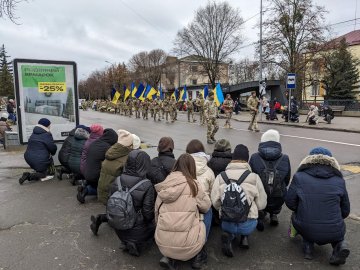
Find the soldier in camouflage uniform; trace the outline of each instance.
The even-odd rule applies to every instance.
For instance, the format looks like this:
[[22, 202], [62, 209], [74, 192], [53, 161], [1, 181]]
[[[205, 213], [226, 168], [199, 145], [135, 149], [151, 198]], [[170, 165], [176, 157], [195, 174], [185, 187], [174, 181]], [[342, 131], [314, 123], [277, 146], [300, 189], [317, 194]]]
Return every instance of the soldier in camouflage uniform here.
[[188, 119], [188, 122], [190, 122], [190, 114], [192, 117], [192, 122], [196, 122], [194, 115], [194, 105], [191, 97], [185, 102], [186, 106]]
[[131, 97], [129, 97], [128, 99], [129, 113], [130, 118], [133, 114], [133, 101]]
[[140, 113], [141, 101], [139, 100], [134, 100], [133, 105], [134, 103], [135, 112], [135, 116], [136, 118], [140, 118]]
[[170, 110], [171, 118], [172, 118], [171, 122], [175, 122], [173, 121], [177, 120], [177, 103], [174, 97], [172, 95], [170, 102]]
[[160, 102], [160, 108], [161, 118], [164, 119], [165, 110], [164, 109], [164, 103], [163, 105], [164, 101], [159, 98], [161, 97], [158, 97], [158, 98]]
[[161, 121], [160, 116], [160, 108], [161, 104], [159, 100], [156, 98], [155, 98], [152, 103], [153, 105], [154, 113], [153, 117], [155, 122], [156, 120], [156, 116], [158, 116], [158, 121]]
[[170, 120], [172, 119], [171, 114], [171, 108], [170, 101], [169, 97], [166, 97], [163, 102], [163, 108], [166, 120], [167, 121], [169, 120], [169, 116], [170, 116]]
[[247, 102], [247, 107], [249, 108], [251, 117], [250, 118], [250, 123], [248, 129], [248, 130], [252, 131], [259, 132], [257, 121], [257, 116], [259, 103], [259, 99], [256, 97], [256, 93], [257, 92], [253, 91]]
[[215, 138], [214, 137], [219, 128], [217, 121], [218, 112], [218, 108], [214, 100], [214, 93], [210, 92], [204, 104], [204, 116], [206, 117], [207, 123], [207, 142], [208, 144], [212, 144], [216, 142]]
[[203, 94], [199, 94], [197, 99], [196, 100], [196, 105], [198, 108], [200, 116], [200, 125], [204, 125], [205, 123], [205, 119], [206, 121], [204, 114], [204, 106], [205, 100], [202, 95]]
[[154, 106], [153, 102], [149, 101], [149, 103], [150, 117], [153, 118], [154, 116]]
[[122, 115], [124, 114], [124, 103], [121, 99], [119, 102], [119, 114]]
[[145, 100], [141, 102], [142, 110], [142, 115], [143, 119], [149, 120], [148, 119], [148, 114], [150, 103], [146, 98]]
[[225, 127], [231, 128], [231, 124], [230, 121], [232, 116], [234, 103], [232, 99], [230, 94], [227, 94], [226, 97], [225, 102], [224, 100], [223, 106], [226, 117], [226, 122], [224, 126]]

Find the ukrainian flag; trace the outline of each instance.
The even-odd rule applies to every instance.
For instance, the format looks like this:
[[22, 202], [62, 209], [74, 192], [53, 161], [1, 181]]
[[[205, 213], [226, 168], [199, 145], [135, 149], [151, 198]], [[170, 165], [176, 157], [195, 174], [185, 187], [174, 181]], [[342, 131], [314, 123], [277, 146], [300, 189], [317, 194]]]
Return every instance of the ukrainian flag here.
[[134, 95], [135, 95], [136, 99], [137, 97], [139, 100], [142, 95], [145, 89], [144, 85], [141, 83], [140, 83], [137, 89], [137, 90]]
[[180, 100], [185, 101], [187, 98], [187, 94], [186, 85], [184, 85], [184, 87], [182, 91], [181, 92], [180, 96]]
[[223, 93], [219, 82], [214, 89], [213, 92], [214, 90], [214, 100], [217, 106], [219, 106], [224, 102], [224, 98]]
[[136, 87], [134, 82], [132, 82], [131, 87], [131, 95], [134, 99], [136, 96], [135, 95], [137, 91], [137, 87]]
[[157, 94], [157, 90], [154, 88], [150, 86], [149, 85], [150, 89], [147, 94], [146, 97], [147, 99], [151, 100], [153, 99], [153, 95], [156, 95]]
[[130, 96], [131, 92], [125, 85], [124, 88], [126, 88], [124, 92], [124, 101]]
[[[114, 104], [116, 104], [121, 95], [119, 94], [121, 93], [116, 90], [114, 89], [113, 88], [112, 93], [114, 93], [113, 96], [112, 101], [110, 101]], [[115, 91], [115, 94], [114, 92]]]
[[209, 91], [207, 84], [201, 92], [201, 96], [202, 95], [204, 99], [206, 99], [208, 95]]
[[174, 89], [176, 90], [172, 93], [171, 97], [174, 97], [177, 102], [178, 98], [179, 94], [178, 89]]

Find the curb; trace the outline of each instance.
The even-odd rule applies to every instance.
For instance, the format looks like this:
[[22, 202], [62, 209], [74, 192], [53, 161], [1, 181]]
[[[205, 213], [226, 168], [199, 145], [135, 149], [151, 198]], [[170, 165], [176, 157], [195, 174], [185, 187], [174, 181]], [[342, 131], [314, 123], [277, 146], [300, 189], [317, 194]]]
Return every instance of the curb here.
[[[352, 130], [340, 128], [321, 127], [299, 124], [295, 124], [283, 122], [270, 122], [258, 121], [258, 123], [272, 125], [285, 126], [289, 126], [299, 128], [316, 129], [320, 130], [335, 131], [351, 133], [356, 133], [360, 134], [360, 130]], [[250, 122], [247, 120], [242, 120], [234, 118], [231, 119], [238, 122]], [[219, 117], [223, 119], [225, 118], [221, 117]]]

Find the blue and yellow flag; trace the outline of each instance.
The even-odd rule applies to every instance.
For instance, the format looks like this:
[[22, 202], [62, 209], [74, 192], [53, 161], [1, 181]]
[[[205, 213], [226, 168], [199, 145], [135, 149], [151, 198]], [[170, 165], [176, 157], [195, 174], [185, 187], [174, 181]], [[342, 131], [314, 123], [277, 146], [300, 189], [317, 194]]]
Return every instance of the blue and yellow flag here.
[[179, 92], [177, 88], [176, 88], [174, 92], [172, 93], [171, 97], [174, 97], [177, 102], [179, 97]]
[[113, 88], [111, 93], [112, 101], [110, 101], [114, 104], [116, 104], [121, 95], [120, 96], [120, 92], [119, 92], [114, 88]]
[[207, 84], [201, 92], [201, 94], [205, 100], [207, 97], [209, 92]]
[[136, 96], [135, 95], [137, 91], [137, 87], [136, 87], [134, 82], [132, 82], [131, 85], [131, 90], [130, 88], [131, 92], [131, 95], [134, 99]]
[[138, 87], [136, 92], [135, 93], [135, 97], [139, 99], [140, 99], [140, 98], [142, 95], [145, 89], [144, 85], [141, 83], [140, 83]]
[[157, 90], [149, 85], [148, 84], [146, 95], [145, 97], [150, 100], [154, 99], [153, 98], [153, 95], [156, 95], [157, 94]]
[[223, 93], [219, 82], [214, 89], [213, 92], [214, 90], [214, 100], [217, 106], [219, 106], [224, 102], [224, 98]]
[[124, 101], [126, 101], [126, 99], [130, 96], [131, 92], [124, 84]]
[[184, 87], [182, 91], [181, 90], [180, 99], [181, 101], [185, 101], [187, 98], [187, 94], [186, 85], [184, 85]]

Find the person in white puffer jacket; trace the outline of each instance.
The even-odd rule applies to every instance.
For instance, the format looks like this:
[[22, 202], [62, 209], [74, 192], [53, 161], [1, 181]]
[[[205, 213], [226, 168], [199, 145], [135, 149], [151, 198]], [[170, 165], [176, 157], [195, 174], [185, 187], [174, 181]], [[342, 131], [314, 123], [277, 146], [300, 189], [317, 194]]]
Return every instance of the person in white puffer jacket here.
[[[191, 154], [195, 161], [196, 165], [196, 172], [197, 180], [201, 183], [206, 194], [210, 197], [215, 178], [214, 172], [206, 165], [210, 159], [210, 155], [206, 155], [204, 146], [200, 140], [194, 139], [189, 142], [186, 148], [186, 153]], [[210, 209], [204, 216], [204, 220], [210, 221], [204, 224], [211, 224], [212, 217], [213, 215], [211, 207]], [[210, 228], [207, 228], [207, 238], [210, 231]]]

